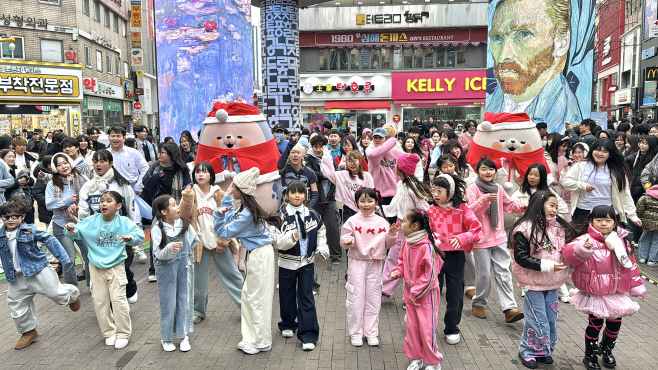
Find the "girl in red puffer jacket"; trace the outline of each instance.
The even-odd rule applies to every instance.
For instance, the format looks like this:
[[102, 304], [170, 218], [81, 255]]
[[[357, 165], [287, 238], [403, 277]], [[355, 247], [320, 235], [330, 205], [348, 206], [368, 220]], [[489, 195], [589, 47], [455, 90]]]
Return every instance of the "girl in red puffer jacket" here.
[[[570, 301], [576, 310], [589, 314], [589, 324], [585, 332], [586, 342], [584, 364], [588, 370], [600, 369], [597, 356], [600, 353], [606, 367], [611, 368], [617, 364], [611, 352], [614, 347], [621, 325], [621, 318], [635, 314], [640, 308], [637, 303], [624, 294], [629, 293], [631, 297], [646, 296], [646, 290], [640, 276], [630, 244], [625, 238], [629, 234], [620, 225], [620, 221], [613, 206], [596, 206], [589, 215], [587, 229], [583, 234], [565, 247], [563, 253], [564, 260], [575, 268], [571, 278], [578, 291], [573, 291]], [[616, 256], [613, 250], [621, 244], [625, 247], [632, 263], [631, 268], [625, 268]], [[604, 319], [606, 326], [603, 338], [598, 349], [597, 343]]]

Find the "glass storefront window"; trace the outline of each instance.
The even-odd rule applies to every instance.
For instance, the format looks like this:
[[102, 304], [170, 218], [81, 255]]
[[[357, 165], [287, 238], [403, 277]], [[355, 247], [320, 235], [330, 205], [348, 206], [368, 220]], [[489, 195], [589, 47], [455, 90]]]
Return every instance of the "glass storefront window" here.
[[443, 68], [445, 65], [445, 50], [443, 50], [439, 49], [438, 51], [437, 49], [436, 62], [436, 68]]
[[372, 129], [382, 127], [386, 122], [388, 112], [362, 113], [364, 112], [349, 111], [351, 112], [335, 113], [303, 113], [303, 127], [308, 129], [312, 132], [315, 127], [322, 129], [322, 124], [326, 121], [330, 122], [335, 126], [333, 127], [339, 129], [348, 127], [348, 122], [356, 122], [358, 133], [364, 128], [368, 128]]
[[319, 69], [322, 71], [328, 71], [329, 69], [329, 50], [327, 49], [323, 49], [319, 50]]
[[465, 68], [466, 66], [466, 48], [456, 49], [457, 55], [457, 67], [460, 68]]
[[391, 54], [390, 50], [386, 49], [381, 49], [381, 68], [384, 69], [390, 69], [390, 62]]
[[477, 122], [481, 121], [481, 106], [445, 106], [443, 107], [421, 107], [403, 108], [403, 127], [404, 131], [407, 131], [414, 121], [416, 117], [420, 117], [423, 123], [428, 123], [430, 117], [434, 119], [434, 123], [445, 122], [464, 123], [468, 120], [472, 119]]
[[424, 68], [434, 68], [434, 49], [429, 48], [424, 50]]
[[369, 69], [370, 67], [370, 56], [371, 50], [369, 49], [365, 49], [361, 50], [361, 69]]
[[420, 69], [423, 68], [424, 49], [417, 49], [415, 50], [414, 51], [414, 68]]
[[403, 50], [401, 49], [393, 49], [393, 69], [402, 69], [403, 67]]
[[450, 68], [454, 68], [455, 67], [456, 51], [454, 50], [447, 50], [447, 56], [446, 67]]
[[343, 49], [331, 49], [330, 70], [347, 70], [348, 65], [348, 61], [347, 50]]
[[357, 49], [354, 49], [350, 50], [350, 69], [353, 70], [358, 70], [359, 68], [360, 62], [360, 58], [361, 50]]
[[21, 134], [22, 130], [25, 129], [29, 131], [33, 131], [38, 128], [42, 130], [44, 134], [44, 136], [49, 132], [61, 129], [68, 134], [68, 109], [61, 109], [53, 109], [47, 114], [35, 114], [23, 115], [19, 114], [9, 115], [0, 115], [0, 122], [5, 121], [9, 121], [9, 125], [0, 126], [0, 135], [4, 135]]
[[407, 69], [413, 68], [413, 55], [414, 51], [411, 49], [404, 49], [404, 68]]
[[370, 50], [370, 63], [371, 69], [380, 69], [380, 54], [381, 50], [377, 49], [374, 49]]

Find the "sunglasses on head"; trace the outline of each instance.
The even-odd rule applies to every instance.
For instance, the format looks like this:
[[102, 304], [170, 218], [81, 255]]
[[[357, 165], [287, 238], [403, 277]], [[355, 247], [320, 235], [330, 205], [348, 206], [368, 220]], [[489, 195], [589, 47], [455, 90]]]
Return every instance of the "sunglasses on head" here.
[[2, 221], [6, 221], [10, 219], [12, 220], [16, 220], [20, 218], [22, 216], [20, 215], [11, 215], [9, 216], [3, 216], [1, 217]]

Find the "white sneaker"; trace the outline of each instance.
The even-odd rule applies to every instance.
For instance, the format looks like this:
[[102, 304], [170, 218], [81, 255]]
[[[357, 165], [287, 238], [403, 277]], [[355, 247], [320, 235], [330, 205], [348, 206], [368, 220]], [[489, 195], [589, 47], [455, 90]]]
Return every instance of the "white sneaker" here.
[[133, 304], [137, 302], [139, 297], [137, 292], [131, 297], [127, 298], [129, 304]]
[[279, 283], [277, 283], [276, 288], [278, 291], [279, 289]]
[[165, 341], [161, 341], [162, 346], [165, 352], [172, 352], [176, 350], [176, 348], [174, 344], [170, 341], [166, 342]]
[[646, 264], [648, 265], [646, 266], [654, 266], [658, 264], [658, 262], [649, 260]]
[[116, 337], [117, 336], [113, 335], [110, 337], [105, 338], [105, 344], [108, 346], [114, 346], [116, 342]]
[[641, 258], [640, 260], [639, 258], [639, 263], [645, 264], [647, 261], [647, 259]]
[[295, 335], [294, 334], [293, 330], [287, 329], [282, 331], [282, 337], [285, 338], [291, 338]]
[[251, 344], [247, 344], [240, 349], [247, 354], [253, 355], [258, 353], [261, 352], [266, 352], [271, 350], [271, 345], [264, 348], [256, 348], [250, 345]]
[[125, 348], [128, 344], [129, 343], [129, 339], [125, 338], [118, 338], [117, 340], [116, 338], [115, 349], [121, 349]]
[[456, 334], [452, 334], [446, 335], [446, 343], [451, 345], [455, 345], [460, 342], [460, 334], [458, 333]]
[[319, 294], [319, 291], [315, 291], [314, 289], [313, 294], [314, 296]]
[[148, 282], [156, 282], [157, 280], [156, 276], [154, 275], [149, 275], [148, 278]]
[[4, 273], [4, 270], [1, 266], [0, 269], [0, 274]]
[[374, 338], [367, 338], [367, 342], [369, 346], [379, 346], [380, 343], [377, 337], [372, 337]]
[[352, 338], [351, 340], [351, 344], [356, 347], [364, 346], [363, 345], [363, 339], [361, 338]]
[[138, 260], [142, 263], [146, 263], [148, 261], [148, 257], [143, 250], [142, 250], [138, 252], [137, 257], [138, 255]]
[[193, 315], [193, 322], [194, 324], [198, 324], [199, 322], [203, 320], [203, 318], [197, 315]]
[[569, 299], [572, 297], [569, 296], [562, 296], [564, 297], [560, 297], [560, 300], [564, 303], [569, 303]]
[[189, 338], [188, 336], [184, 336], [186, 337], [180, 341], [180, 346], [179, 344], [180, 351], [185, 352], [187, 352], [191, 350], [191, 346], [189, 342]]
[[527, 290], [527, 288], [523, 287], [521, 289], [521, 297], [525, 297]]
[[414, 359], [408, 367], [407, 370], [421, 370], [424, 364], [422, 359], [416, 359], [415, 361]]
[[441, 370], [441, 364], [437, 364], [435, 365], [426, 365], [428, 366], [424, 369], [427, 370]]
[[248, 342], [243, 342], [243, 341], [238, 343], [237, 348], [241, 350], [245, 347], [248, 346], [250, 346]]
[[310, 351], [315, 349], [315, 344], [311, 343], [303, 343], [302, 348], [305, 351]]
[[404, 321], [406, 325], [407, 322], [407, 315], [405, 312]]

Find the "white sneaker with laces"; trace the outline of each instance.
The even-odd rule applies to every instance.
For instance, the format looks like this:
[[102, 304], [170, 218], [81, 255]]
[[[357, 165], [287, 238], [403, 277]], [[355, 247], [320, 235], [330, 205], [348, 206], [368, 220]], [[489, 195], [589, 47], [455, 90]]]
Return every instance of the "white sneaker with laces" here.
[[372, 337], [374, 338], [367, 338], [367, 342], [369, 346], [379, 346], [380, 343], [377, 337]]
[[156, 276], [154, 275], [149, 275], [148, 278], [148, 282], [156, 282], [157, 280]]
[[285, 338], [291, 338], [295, 335], [294, 334], [293, 330], [287, 329], [282, 331], [282, 337]]
[[170, 342], [161, 341], [162, 346], [165, 352], [172, 352], [176, 350], [176, 349], [175, 345], [172, 342], [168, 341]]
[[256, 348], [250, 345], [251, 344], [247, 344], [240, 349], [247, 354], [253, 355], [262, 352], [270, 351], [271, 349], [271, 345], [264, 348]]
[[646, 266], [654, 266], [658, 264], [658, 262], [649, 260], [646, 264], [648, 265]]
[[414, 359], [408, 367], [407, 370], [421, 370], [424, 364], [422, 359], [416, 359], [415, 361]]
[[116, 337], [117, 336], [113, 335], [110, 337], [105, 338], [105, 342], [107, 346], [114, 346], [116, 342]]
[[125, 348], [128, 344], [129, 343], [129, 339], [125, 338], [117, 338], [116, 341], [115, 345], [115, 349], [121, 349]]
[[364, 346], [363, 345], [363, 339], [361, 338], [352, 338], [351, 340], [351, 344], [356, 347]]
[[247, 342], [239, 342], [237, 346], [238, 349], [242, 350], [244, 347], [249, 346], [249, 343]]
[[311, 343], [303, 343], [302, 348], [305, 351], [310, 351], [314, 349], [315, 349], [315, 344]]
[[129, 304], [133, 304], [137, 302], [139, 297], [137, 292], [131, 297], [127, 298]]
[[446, 343], [452, 345], [454, 345], [460, 342], [460, 334], [458, 333], [456, 334], [450, 334], [446, 335]]
[[148, 257], [143, 250], [140, 250], [137, 255], [138, 256], [138, 260], [142, 263], [146, 263], [146, 262], [148, 259]]
[[180, 346], [179, 344], [180, 351], [185, 352], [187, 352], [191, 350], [191, 346], [189, 342], [189, 338], [188, 336], [184, 336], [186, 337], [180, 341]]

